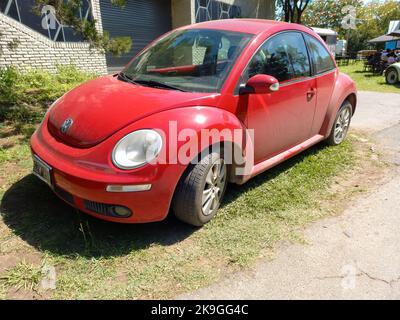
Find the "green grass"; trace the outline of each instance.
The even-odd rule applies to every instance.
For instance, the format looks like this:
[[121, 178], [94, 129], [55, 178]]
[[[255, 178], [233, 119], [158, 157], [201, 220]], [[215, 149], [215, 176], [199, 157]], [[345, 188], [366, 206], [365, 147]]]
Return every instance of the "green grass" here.
[[13, 162], [15, 163], [24, 162], [24, 161], [30, 154], [30, 148], [28, 144], [24, 143], [20, 145], [9, 145], [11, 146], [6, 148], [2, 147], [0, 149], [0, 164]]
[[41, 268], [37, 266], [27, 263], [23, 261], [8, 271], [4, 276], [0, 277], [0, 285], [7, 287], [14, 287], [17, 289], [32, 290], [36, 289], [39, 283], [41, 276]]
[[[39, 270], [44, 263], [55, 266], [57, 275], [57, 288], [45, 296], [56, 299], [97, 298], [115, 299], [128, 298], [169, 298], [211, 283], [227, 272], [251, 265], [261, 256], [270, 254], [280, 240], [298, 241], [300, 237], [299, 228], [312, 221], [331, 214], [322, 204], [332, 194], [328, 187], [341, 176], [356, 166], [360, 157], [355, 149], [356, 139], [351, 139], [339, 147], [331, 148], [319, 145], [241, 186], [230, 186], [222, 207], [216, 219], [201, 229], [195, 229], [170, 217], [164, 222], [145, 225], [119, 225], [96, 220], [78, 212], [60, 201], [47, 187], [31, 174], [31, 160], [27, 137], [31, 135], [37, 121], [50, 103], [68, 89], [88, 79], [91, 75], [79, 74], [72, 68], [64, 68], [56, 75], [35, 71], [25, 74], [18, 73], [14, 70], [5, 71], [0, 76], [0, 89], [2, 105], [1, 115], [9, 122], [0, 125], [0, 197], [1, 201], [0, 232], [0, 255], [18, 260], [13, 266], [3, 269], [0, 262], [0, 299], [7, 297], [17, 288], [36, 293], [41, 276]], [[28, 264], [32, 255], [39, 258]]]
[[385, 77], [382, 75], [374, 75], [371, 71], [364, 72], [363, 62], [357, 62], [346, 66], [339, 67], [341, 71], [347, 74], [356, 82], [358, 90], [363, 91], [388, 92], [387, 93], [400, 93], [400, 85], [390, 85], [386, 84]]
[[[258, 177], [243, 186], [230, 186], [222, 207], [216, 219], [201, 229], [195, 229], [169, 217], [165, 222], [143, 225], [124, 225], [112, 224], [91, 218], [76, 211], [58, 200], [48, 188], [29, 173], [30, 168], [21, 166], [20, 172], [2, 172], [3, 176], [10, 175], [2, 190], [0, 236], [0, 254], [22, 257], [33, 252], [46, 258], [46, 263], [57, 267], [57, 289], [49, 295], [53, 298], [69, 299], [84, 298], [126, 299], [137, 298], [170, 298], [182, 293], [210, 284], [226, 272], [249, 266], [261, 256], [270, 254], [279, 240], [299, 240], [299, 227], [332, 213], [321, 205], [321, 200], [329, 198], [328, 188], [340, 176], [354, 168], [359, 158], [354, 146], [356, 140], [350, 139], [341, 146], [334, 148], [319, 145]], [[6, 280], [1, 283], [3, 293], [18, 285], [33, 291], [38, 284], [34, 268], [18, 265], [3, 276]], [[16, 146], [2, 156], [2, 169], [29, 161], [29, 155], [25, 154], [24, 146]]]

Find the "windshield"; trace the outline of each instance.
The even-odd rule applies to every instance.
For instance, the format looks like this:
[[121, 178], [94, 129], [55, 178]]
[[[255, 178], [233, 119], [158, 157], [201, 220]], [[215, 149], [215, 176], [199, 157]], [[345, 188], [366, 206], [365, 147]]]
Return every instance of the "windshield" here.
[[168, 89], [195, 92], [219, 92], [225, 81], [237, 58], [249, 41], [252, 36], [244, 33], [203, 29], [189, 29], [191, 30], [176, 31], [161, 39], [142, 53], [125, 68], [122, 74], [131, 81], [141, 85], [145, 85]]

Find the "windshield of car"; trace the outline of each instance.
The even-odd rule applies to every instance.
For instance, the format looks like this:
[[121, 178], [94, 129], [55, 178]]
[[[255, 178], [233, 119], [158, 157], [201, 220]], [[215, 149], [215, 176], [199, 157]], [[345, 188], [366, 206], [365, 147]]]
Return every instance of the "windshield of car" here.
[[120, 79], [141, 85], [156, 87], [164, 89], [197, 92], [219, 92], [225, 81], [237, 58], [253, 36], [252, 35], [236, 32], [202, 29], [192, 29], [176, 31], [162, 38], [142, 53], [127, 66], [120, 75]]

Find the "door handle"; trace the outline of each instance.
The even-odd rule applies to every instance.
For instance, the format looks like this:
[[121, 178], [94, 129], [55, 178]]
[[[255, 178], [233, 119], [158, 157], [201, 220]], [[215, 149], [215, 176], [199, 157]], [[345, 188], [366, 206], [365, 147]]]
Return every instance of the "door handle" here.
[[308, 101], [312, 100], [316, 93], [316, 89], [309, 89], [311, 90], [307, 91], [307, 99]]

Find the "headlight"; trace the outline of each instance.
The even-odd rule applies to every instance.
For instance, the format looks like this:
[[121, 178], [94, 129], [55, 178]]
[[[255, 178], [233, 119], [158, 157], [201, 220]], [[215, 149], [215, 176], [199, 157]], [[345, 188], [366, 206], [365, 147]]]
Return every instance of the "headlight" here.
[[130, 170], [144, 165], [150, 162], [156, 158], [160, 152], [162, 147], [162, 138], [159, 133], [153, 130], [139, 130], [124, 136], [116, 145], [112, 153], [112, 160], [115, 166], [121, 169]]

